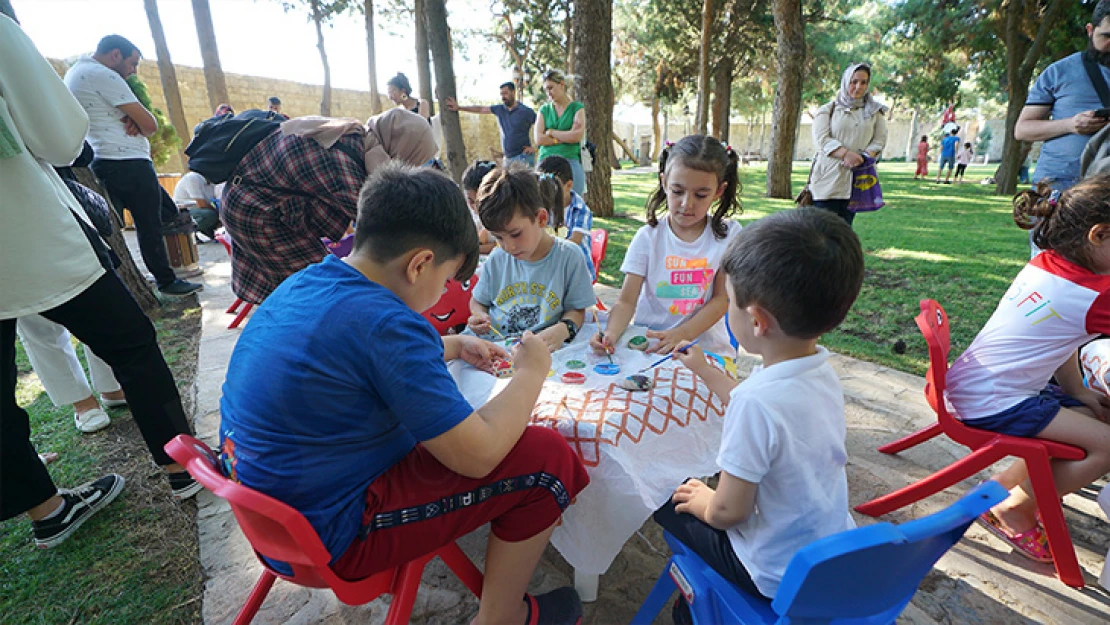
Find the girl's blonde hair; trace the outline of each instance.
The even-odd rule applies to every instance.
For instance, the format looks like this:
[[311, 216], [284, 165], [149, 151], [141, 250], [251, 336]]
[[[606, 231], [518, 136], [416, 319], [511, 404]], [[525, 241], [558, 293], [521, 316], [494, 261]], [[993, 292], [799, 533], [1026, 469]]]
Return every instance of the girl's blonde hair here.
[[1013, 200], [1013, 219], [1020, 228], [1033, 231], [1032, 238], [1034, 243], [1042, 249], [1054, 250], [1066, 259], [1088, 269], [1092, 269], [1087, 235], [1093, 227], [1100, 224], [1110, 224], [1110, 175], [1101, 175], [1087, 178], [1068, 190], [1062, 192], [1052, 190], [1046, 182], [1039, 183], [1035, 189], [1018, 193]]

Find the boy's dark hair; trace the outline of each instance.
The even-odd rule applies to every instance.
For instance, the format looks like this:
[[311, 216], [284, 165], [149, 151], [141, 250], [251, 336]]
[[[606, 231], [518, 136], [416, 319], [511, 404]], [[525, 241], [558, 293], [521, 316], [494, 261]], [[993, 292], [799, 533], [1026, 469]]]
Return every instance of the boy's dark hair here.
[[446, 175], [427, 168], [414, 168], [395, 162], [379, 168], [366, 182], [360, 192], [354, 244], [355, 253], [365, 251], [374, 262], [384, 264], [415, 248], [427, 248], [434, 252], [437, 264], [464, 257], [455, 279], [462, 281], [470, 278], [476, 269], [479, 255], [478, 236], [464, 198], [459, 188]]
[[277, 105], [281, 105], [282, 103], [280, 99], [276, 96], [272, 96], [268, 98], [268, 103], [270, 104]]
[[469, 191], [478, 191], [482, 181], [487, 174], [497, 168], [497, 163], [487, 160], [477, 160], [466, 169], [462, 177], [462, 189]]
[[501, 84], [498, 88], [506, 88], [513, 92], [517, 91], [515, 83], [511, 81], [508, 81]]
[[696, 170], [716, 174], [719, 184], [723, 182], [727, 185], [711, 217], [710, 224], [715, 237], [720, 240], [726, 236], [728, 229], [724, 219], [743, 213], [740, 198], [741, 186], [737, 170], [739, 158], [736, 152], [729, 146], [727, 147], [716, 138], [700, 135], [689, 135], [662, 150], [659, 157], [660, 184], [646, 203], [647, 223], [653, 227], [658, 225], [657, 212], [667, 208], [666, 191], [663, 187], [662, 175], [677, 163]]
[[539, 176], [540, 192], [543, 203], [552, 215], [549, 224], [557, 231], [565, 224], [565, 203], [563, 199], [563, 188], [566, 182], [573, 180], [573, 171], [569, 162], [565, 157], [555, 155], [546, 157], [538, 164], [536, 169]]
[[104, 55], [108, 54], [113, 50], [119, 50], [124, 58], [129, 58], [133, 53], [138, 52], [141, 58], [142, 54], [135, 45], [123, 36], [113, 34], [103, 37], [98, 43], [95, 54], [100, 55]]
[[539, 190], [539, 182], [536, 174], [522, 164], [513, 162], [507, 167], [498, 167], [484, 178], [478, 192], [477, 200], [479, 217], [484, 227], [491, 232], [505, 232], [509, 222], [519, 215], [534, 220], [541, 208], [546, 208]]
[[864, 258], [858, 237], [843, 220], [829, 211], [812, 207], [774, 213], [744, 228], [729, 245], [721, 264], [733, 288], [736, 306], [742, 308], [755, 303], [772, 314], [785, 334], [793, 338], [813, 339], [834, 328], [842, 322], [859, 293], [864, 275]]
[[395, 86], [400, 91], [406, 94], [406, 96], [411, 96], [412, 88], [409, 79], [402, 73], [398, 73], [387, 81], [387, 85]]
[[1091, 24], [1096, 27], [1100, 26], [1106, 17], [1110, 16], [1110, 0], [1100, 0], [1096, 5], [1092, 17]]
[[1110, 224], [1110, 174], [1088, 177], [1064, 192], [1053, 191], [1047, 182], [1040, 182], [1034, 190], [1023, 191], [1015, 196], [1013, 202], [1013, 214], [1015, 223], [1022, 229], [1033, 230], [1032, 240], [1039, 248], [1054, 250], [1069, 261], [1088, 269], [1093, 269], [1089, 253], [1088, 234], [1091, 228], [1100, 224]]

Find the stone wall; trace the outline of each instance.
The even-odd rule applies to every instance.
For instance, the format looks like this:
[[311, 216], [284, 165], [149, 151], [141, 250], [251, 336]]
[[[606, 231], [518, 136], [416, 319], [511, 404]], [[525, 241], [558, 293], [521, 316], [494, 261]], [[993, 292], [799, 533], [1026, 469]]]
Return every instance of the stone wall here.
[[[238, 112], [252, 108], [265, 109], [268, 97], [277, 95], [282, 101], [282, 112], [291, 117], [319, 114], [322, 86], [254, 76], [225, 73], [231, 106]], [[175, 65], [186, 121], [191, 132], [192, 127], [211, 116], [213, 110], [209, 103], [203, 69], [189, 66]], [[460, 115], [468, 159], [487, 158], [500, 153], [499, 129], [495, 118], [490, 115], [473, 115], [464, 113]], [[366, 91], [332, 88], [332, 117], [350, 117], [365, 120], [371, 116], [370, 93]], [[137, 73], [146, 84], [154, 106], [168, 112], [156, 61], [143, 59]], [[175, 157], [158, 170], [163, 173], [180, 172], [185, 171], [179, 158]], [[64, 60], [50, 59], [51, 65], [63, 76], [73, 59]], [[383, 110], [393, 104], [382, 95]], [[182, 141], [187, 145], [188, 136]]]

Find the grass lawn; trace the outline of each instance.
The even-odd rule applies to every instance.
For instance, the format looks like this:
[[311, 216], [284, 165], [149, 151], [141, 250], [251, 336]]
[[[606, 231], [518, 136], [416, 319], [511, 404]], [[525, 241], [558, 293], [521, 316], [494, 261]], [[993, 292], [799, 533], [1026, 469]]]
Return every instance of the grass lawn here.
[[[925, 344], [914, 322], [920, 298], [937, 299], [950, 315], [953, 349], [958, 356], [987, 320], [1012, 280], [1028, 259], [1027, 234], [1013, 224], [1009, 199], [993, 195], [994, 186], [976, 184], [994, 172], [995, 165], [969, 166], [966, 178], [969, 183], [945, 185], [913, 180], [914, 163], [881, 163], [879, 169], [886, 206], [878, 212], [860, 214], [853, 223], [866, 255], [867, 274], [859, 298], [842, 326], [825, 336], [821, 343], [837, 352], [921, 375], [928, 365]], [[619, 288], [624, 277], [619, 270], [624, 253], [637, 229], [643, 225], [644, 203], [657, 184], [655, 174], [613, 174], [613, 187], [617, 213], [630, 216], [595, 220], [595, 226], [609, 230], [610, 242], [598, 281]], [[765, 163], [741, 168], [743, 213], [739, 220], [746, 224], [770, 213], [792, 208], [792, 201], [765, 198]], [[795, 193], [804, 186], [809, 164], [796, 162], [793, 176]], [[897, 354], [893, 347], [900, 340], [905, 342], [905, 354]], [[935, 176], [935, 163], [929, 168]]]
[[[174, 503], [164, 474], [154, 464], [126, 407], [108, 411], [114, 421], [108, 429], [94, 434], [82, 434], [74, 427], [72, 410], [54, 408], [17, 341], [17, 400], [31, 415], [32, 440], [39, 451], [55, 451], [61, 456], [49, 469], [59, 487], [73, 487], [112, 471], [123, 475], [128, 482], [119, 497], [61, 545], [50, 550], [38, 550], [33, 546], [30, 522], [23, 515], [0, 523], [0, 623], [200, 623], [203, 585], [196, 540], [196, 508], [194, 502]], [[200, 328], [200, 310], [194, 297], [168, 302], [156, 324], [162, 349], [185, 399], [187, 413], [191, 413], [192, 389]]]

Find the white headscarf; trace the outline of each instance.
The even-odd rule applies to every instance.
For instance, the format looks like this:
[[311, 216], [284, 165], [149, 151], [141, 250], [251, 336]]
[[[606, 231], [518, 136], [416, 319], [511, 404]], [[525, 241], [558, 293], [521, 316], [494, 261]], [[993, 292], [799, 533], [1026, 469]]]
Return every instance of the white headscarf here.
[[850, 66], [843, 72], [840, 89], [836, 98], [836, 105], [849, 109], [863, 108], [863, 118], [868, 119], [878, 112], [885, 113], [889, 110], [887, 106], [875, 101], [870, 92], [870, 84], [867, 92], [860, 98], [852, 98], [849, 94], [849, 85], [853, 74], [863, 68], [871, 76], [871, 66], [866, 63], [858, 63]]

